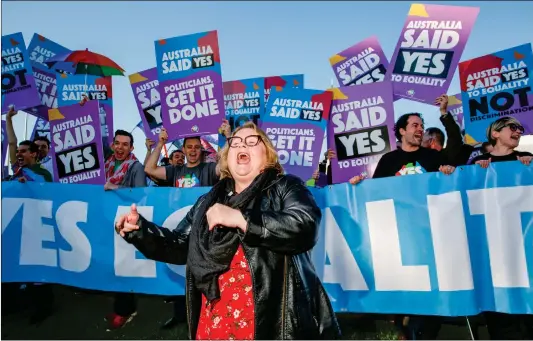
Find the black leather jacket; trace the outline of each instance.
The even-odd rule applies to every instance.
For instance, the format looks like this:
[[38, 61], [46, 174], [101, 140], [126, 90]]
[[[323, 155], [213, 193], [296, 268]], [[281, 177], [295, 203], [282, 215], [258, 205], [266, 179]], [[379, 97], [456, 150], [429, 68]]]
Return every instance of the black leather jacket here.
[[[340, 329], [327, 294], [315, 272], [310, 256], [310, 250], [314, 247], [321, 218], [321, 211], [317, 206], [312, 195], [299, 178], [288, 175], [279, 177], [268, 186], [264, 188], [242, 213], [248, 222], [247, 231], [241, 234], [241, 241], [252, 275], [255, 310], [255, 332], [254, 339], [331, 339], [340, 338]], [[192, 218], [203, 197], [200, 198], [174, 231], [157, 226], [141, 217], [138, 230], [128, 233], [124, 238], [148, 258], [158, 261], [180, 265], [187, 263], [188, 241]], [[201, 295], [196, 289], [190, 272], [186, 271], [186, 290], [187, 310], [190, 339], [195, 338], [201, 309]]]

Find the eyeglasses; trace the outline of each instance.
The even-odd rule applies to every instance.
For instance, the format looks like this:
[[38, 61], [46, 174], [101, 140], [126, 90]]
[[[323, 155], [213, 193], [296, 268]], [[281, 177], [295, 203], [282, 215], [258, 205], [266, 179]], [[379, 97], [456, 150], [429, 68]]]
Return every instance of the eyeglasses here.
[[244, 138], [244, 139], [238, 136], [234, 136], [227, 139], [228, 144], [231, 148], [235, 148], [239, 146], [244, 140], [244, 144], [249, 147], [253, 147], [257, 145], [258, 143], [262, 141], [261, 136], [259, 135], [250, 135]]
[[504, 126], [509, 127], [512, 132], [516, 132], [517, 130], [522, 134], [524, 134], [525, 130], [523, 126], [512, 123], [510, 124], [508, 124]]

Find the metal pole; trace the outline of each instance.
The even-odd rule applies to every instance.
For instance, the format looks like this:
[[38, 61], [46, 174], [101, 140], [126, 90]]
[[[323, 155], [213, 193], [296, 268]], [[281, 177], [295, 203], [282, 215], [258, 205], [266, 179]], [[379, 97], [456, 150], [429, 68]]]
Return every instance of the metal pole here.
[[28, 119], [28, 115], [29, 114], [25, 113], [25, 118], [24, 123], [25, 127], [24, 134], [24, 140], [25, 140], [29, 139], [27, 137], [27, 132], [28, 128], [27, 123]]
[[472, 330], [471, 325], [467, 316], [465, 316], [469, 330], [471, 337], [472, 340], [475, 340], [474, 335]]

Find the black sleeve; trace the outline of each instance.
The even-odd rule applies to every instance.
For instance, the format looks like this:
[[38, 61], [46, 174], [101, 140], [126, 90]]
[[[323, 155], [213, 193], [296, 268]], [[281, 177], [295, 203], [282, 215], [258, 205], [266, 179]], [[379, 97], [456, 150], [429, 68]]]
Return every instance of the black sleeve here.
[[387, 160], [389, 159], [386, 154], [382, 156], [377, 165], [372, 178], [382, 178], [387, 177], [389, 176], [387, 166]]
[[452, 163], [450, 159], [448, 154], [442, 150], [439, 152], [437, 152], [437, 156], [439, 161], [439, 167], [442, 166], [452, 165]]
[[201, 196], [185, 217], [178, 225], [176, 229], [172, 230], [158, 226], [141, 216], [138, 223], [139, 229], [131, 232], [127, 233], [124, 239], [129, 243], [133, 245], [146, 257], [153, 260], [171, 264], [182, 265], [186, 264], [188, 251], [188, 245], [193, 216], [199, 204], [203, 200], [203, 196]]
[[184, 166], [180, 166], [168, 165], [169, 166], [165, 166], [166, 176], [165, 183], [171, 183], [174, 181], [177, 170], [178, 167], [182, 167]]
[[242, 236], [243, 242], [253, 247], [264, 247], [269, 249], [274, 252], [293, 255], [303, 253], [312, 249], [316, 243], [318, 234], [318, 228], [321, 218], [321, 211], [318, 207], [311, 193], [300, 179], [293, 177], [278, 194], [282, 203], [280, 211], [268, 210], [255, 211], [251, 210], [243, 211], [242, 213], [247, 222], [247, 230]]
[[519, 151], [518, 154], [519, 157], [529, 156], [533, 157], [533, 154], [529, 152], [525, 151]]
[[463, 145], [464, 145], [462, 136], [461, 131], [459, 126], [455, 120], [452, 114], [448, 112], [447, 114], [440, 117], [440, 120], [443, 125], [445, 129], [448, 140], [446, 146], [442, 151], [446, 156], [448, 164], [453, 165], [459, 164], [461, 161], [460, 159], [464, 152]]

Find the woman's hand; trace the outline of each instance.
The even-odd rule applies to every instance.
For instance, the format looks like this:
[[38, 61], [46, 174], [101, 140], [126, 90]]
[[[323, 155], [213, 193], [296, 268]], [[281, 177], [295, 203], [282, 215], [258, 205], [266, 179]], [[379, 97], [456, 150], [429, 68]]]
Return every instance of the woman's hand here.
[[475, 162], [475, 164], [477, 164], [481, 167], [487, 169], [491, 161], [491, 158], [487, 159], [489, 160], [480, 160]]
[[355, 185], [361, 182], [364, 178], [363, 176], [359, 175], [352, 177], [349, 181], [350, 184]]
[[223, 120], [223, 121], [220, 127], [219, 128], [219, 133], [225, 137], [226, 139], [230, 137], [231, 137], [231, 128], [228, 120]]
[[119, 234], [124, 238], [126, 233], [134, 231], [139, 229], [138, 223], [140, 216], [138, 212], [135, 204], [132, 204], [131, 207], [130, 212], [119, 217], [115, 225], [115, 231]]
[[104, 190], [106, 191], [111, 190], [115, 190], [119, 188], [119, 186], [111, 183], [112, 182], [107, 181], [105, 185], [104, 186]]
[[448, 165], [444, 165], [439, 167], [439, 171], [446, 175], [450, 175], [451, 174], [455, 171], [455, 167]]
[[517, 159], [522, 163], [527, 166], [529, 166], [530, 165], [533, 158], [532, 156], [525, 156], [519, 157], [518, 155]]
[[208, 209], [206, 215], [209, 228], [210, 231], [214, 229], [218, 225], [231, 228], [238, 228], [245, 232], [247, 228], [247, 222], [244, 218], [242, 214], [239, 210], [231, 208], [228, 206], [217, 203]]

